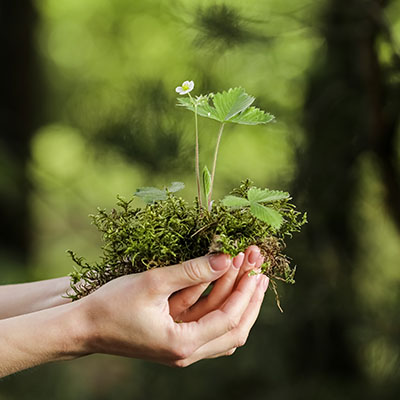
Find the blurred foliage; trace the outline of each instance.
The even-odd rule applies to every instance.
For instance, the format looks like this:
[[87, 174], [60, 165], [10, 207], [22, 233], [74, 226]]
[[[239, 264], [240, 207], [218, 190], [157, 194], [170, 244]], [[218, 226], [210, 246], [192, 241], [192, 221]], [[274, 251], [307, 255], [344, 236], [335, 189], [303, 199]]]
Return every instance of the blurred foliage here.
[[[296, 236], [287, 251], [298, 262], [297, 283], [285, 289], [282, 298], [285, 313], [281, 316], [270, 293], [246, 346], [229, 358], [201, 362], [183, 371], [139, 361], [98, 355], [70, 362], [43, 366], [3, 380], [0, 384], [0, 400], [48, 399], [63, 400], [76, 396], [87, 399], [212, 399], [235, 398], [264, 399], [396, 399], [400, 390], [400, 295], [398, 205], [388, 200], [397, 194], [388, 190], [388, 171], [400, 169], [400, 135], [394, 121], [391, 140], [378, 146], [369, 132], [376, 132], [376, 115], [398, 115], [399, 91], [400, 3], [395, 1], [359, 0], [290, 1], [145, 0], [35, 0], [36, 20], [28, 1], [16, 8], [13, 1], [1, 6], [3, 96], [1, 101], [0, 182], [3, 215], [13, 209], [15, 232], [28, 231], [18, 250], [0, 253], [2, 283], [54, 277], [68, 273], [73, 265], [64, 252], [69, 247], [95, 261], [99, 255], [100, 239], [86, 216], [100, 206], [109, 209], [114, 204], [116, 193], [129, 198], [137, 187], [147, 185], [162, 186], [173, 180], [185, 181], [184, 197], [190, 201], [195, 194], [192, 154], [194, 145], [193, 118], [175, 106], [175, 87], [187, 78], [196, 81], [195, 94], [242, 86], [257, 97], [257, 105], [277, 116], [277, 123], [267, 127], [235, 127], [222, 138], [215, 197], [221, 198], [246, 177], [252, 178], [257, 186], [291, 191], [293, 185], [296, 195], [294, 201], [310, 212], [307, 233]], [[210, 163], [217, 133], [214, 123], [201, 120], [201, 164]], [[26, 51], [21, 42], [30, 46], [36, 65], [16, 56], [17, 50]], [[365, 72], [371, 58], [379, 69]], [[41, 86], [38, 92], [28, 82]], [[377, 87], [379, 96], [370, 97]], [[370, 81], [366, 77], [384, 77]]]
[[92, 140], [94, 146], [103, 146], [114, 150], [123, 155], [127, 161], [141, 165], [151, 174], [168, 170], [173, 171], [181, 171], [188, 167], [187, 154], [183, 153], [183, 130], [175, 113], [169, 111], [174, 109], [174, 97], [172, 93], [168, 93], [162, 81], [156, 80], [141, 82], [138, 88], [131, 93], [141, 93], [140, 98], [136, 98], [136, 102], [132, 101], [128, 102], [120, 114], [113, 114], [106, 118], [102, 126], [100, 126]]
[[196, 12], [194, 21], [194, 25], [198, 32], [194, 43], [199, 46], [211, 46], [216, 51], [220, 53], [236, 46], [240, 46], [258, 40], [267, 40], [262, 35], [258, 34], [247, 27], [252, 21], [246, 18], [231, 5], [223, 4], [213, 4], [204, 7], [199, 6]]

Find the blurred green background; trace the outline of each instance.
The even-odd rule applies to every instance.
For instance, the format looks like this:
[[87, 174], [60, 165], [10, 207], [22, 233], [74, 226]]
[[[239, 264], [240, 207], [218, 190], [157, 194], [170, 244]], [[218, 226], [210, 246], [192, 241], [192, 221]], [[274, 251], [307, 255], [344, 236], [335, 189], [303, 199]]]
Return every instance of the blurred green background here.
[[[191, 200], [195, 194], [193, 170], [193, 115], [176, 107], [175, 87], [187, 79], [196, 81], [195, 94], [241, 86], [257, 98], [256, 105], [276, 115], [277, 123], [261, 127], [231, 127], [223, 135], [217, 173], [215, 197], [222, 197], [242, 180], [250, 176], [257, 186], [291, 191], [298, 208], [309, 212], [309, 225], [289, 243], [287, 252], [298, 266], [296, 286], [281, 287], [284, 314], [280, 313], [270, 292], [246, 345], [229, 358], [201, 362], [182, 370], [112, 356], [91, 356], [75, 361], [42, 366], [1, 380], [0, 400], [29, 399], [286, 399], [398, 399], [400, 392], [400, 3], [392, 0], [286, 0], [213, 1], [175, 0], [40, 0], [19, 2], [0, 0], [1, 95], [0, 100], [0, 284], [59, 277], [72, 270], [72, 263], [64, 251], [72, 249], [92, 262], [100, 253], [100, 238], [88, 217], [98, 206], [111, 209], [118, 194], [129, 198], [138, 186], [167, 184], [175, 179], [187, 183], [182, 196]], [[210, 165], [218, 126], [202, 119], [200, 127], [201, 163]]]

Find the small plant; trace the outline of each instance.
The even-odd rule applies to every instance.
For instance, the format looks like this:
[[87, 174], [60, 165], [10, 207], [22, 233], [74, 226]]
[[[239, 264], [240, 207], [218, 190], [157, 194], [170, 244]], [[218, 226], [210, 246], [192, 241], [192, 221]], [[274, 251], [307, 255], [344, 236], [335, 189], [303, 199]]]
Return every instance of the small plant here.
[[[295, 268], [291, 268], [288, 259], [282, 252], [285, 247], [285, 237], [299, 231], [306, 222], [306, 215], [297, 211], [288, 192], [254, 187], [249, 179], [245, 181], [222, 200], [212, 201], [212, 195], [220, 142], [225, 126], [232, 123], [250, 125], [265, 124], [274, 120], [274, 116], [253, 106], [255, 98], [247, 94], [243, 88], [232, 88], [221, 93], [203, 95], [192, 97], [194, 81], [186, 81], [175, 89], [182, 96], [178, 98], [178, 105], [195, 113], [195, 170], [197, 195], [192, 206], [175, 194], [185, 187], [183, 183], [175, 182], [163, 189], [148, 187], [138, 188], [130, 201], [118, 197], [117, 208], [109, 212], [99, 209], [97, 214], [92, 216], [93, 222], [102, 234], [104, 244], [102, 248], [103, 252], [99, 262], [91, 265], [71, 251], [72, 260], [80, 267], [70, 274], [73, 293], [69, 295], [74, 300], [88, 294], [109, 281], [124, 274], [142, 272], [152, 268], [172, 265], [209, 253], [221, 252], [235, 256], [252, 244], [257, 245], [265, 259], [261, 269], [269, 278], [276, 297], [277, 305], [281, 310], [276, 284], [277, 280], [294, 283]], [[218, 121], [219, 127], [211, 173], [205, 165], [200, 178], [198, 115]], [[136, 197], [142, 199], [146, 205], [142, 208], [134, 207], [132, 203]]]

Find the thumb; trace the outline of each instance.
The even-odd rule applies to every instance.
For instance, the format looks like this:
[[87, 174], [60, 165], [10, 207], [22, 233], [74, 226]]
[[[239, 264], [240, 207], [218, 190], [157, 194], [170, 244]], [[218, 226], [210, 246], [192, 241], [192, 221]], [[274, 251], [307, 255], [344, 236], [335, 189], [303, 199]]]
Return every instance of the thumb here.
[[226, 254], [217, 254], [215, 255], [199, 257], [176, 265], [157, 269], [153, 272], [159, 274], [157, 281], [162, 282], [163, 292], [169, 295], [184, 288], [196, 285], [200, 283], [212, 282], [224, 274], [229, 268], [231, 264], [230, 256]]

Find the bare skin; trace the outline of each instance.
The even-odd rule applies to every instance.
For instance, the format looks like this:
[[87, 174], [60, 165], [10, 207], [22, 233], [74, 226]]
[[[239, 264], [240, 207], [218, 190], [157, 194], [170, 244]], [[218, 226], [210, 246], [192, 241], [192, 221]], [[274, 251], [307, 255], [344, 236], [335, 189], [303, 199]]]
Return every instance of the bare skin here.
[[0, 286], [0, 320], [50, 308], [64, 304], [69, 303], [70, 299], [64, 297], [69, 287], [70, 278], [66, 277], [40, 281], [29, 283], [6, 285]]
[[[269, 280], [261, 275], [252, 276], [241, 272], [257, 268], [262, 262], [257, 251], [250, 250], [232, 260], [227, 255], [207, 256], [169, 267], [156, 269], [139, 274], [129, 275], [113, 280], [85, 298], [73, 303], [61, 296], [68, 287], [68, 277], [28, 284], [0, 287], [0, 340], [0, 377], [37, 365], [58, 360], [68, 360], [95, 353], [104, 353], [144, 359], [173, 366], [184, 367], [202, 359], [232, 354], [236, 348], [243, 345], [258, 315]], [[216, 282], [208, 296], [199, 298], [210, 282]]]

